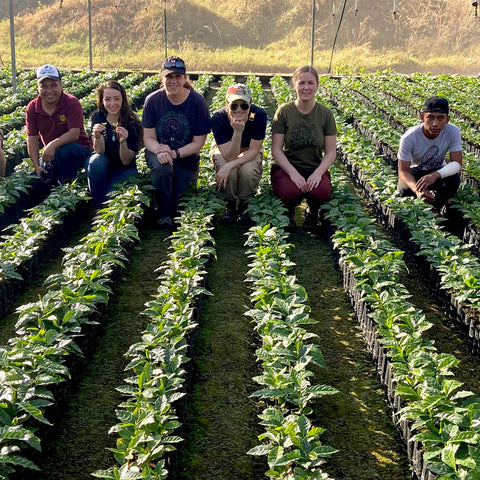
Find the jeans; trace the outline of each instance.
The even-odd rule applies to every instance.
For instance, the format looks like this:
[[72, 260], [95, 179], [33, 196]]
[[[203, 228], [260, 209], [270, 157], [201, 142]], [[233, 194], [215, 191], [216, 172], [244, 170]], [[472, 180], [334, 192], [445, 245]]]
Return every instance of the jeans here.
[[136, 166], [121, 168], [111, 166], [108, 159], [105, 155], [94, 153], [88, 160], [85, 165], [88, 181], [88, 185], [91, 193], [94, 210], [102, 208], [102, 203], [106, 200], [108, 195], [115, 189], [115, 184], [126, 181], [132, 177], [136, 177], [138, 173]]
[[192, 171], [184, 168], [179, 165], [173, 159], [173, 166], [169, 163], [161, 164], [158, 160], [156, 155], [146, 149], [145, 154], [146, 162], [152, 173], [152, 184], [156, 189], [156, 198], [158, 206], [158, 218], [169, 216], [173, 218], [177, 215], [179, 201], [183, 194], [188, 190], [196, 186], [198, 175], [198, 168]]
[[[50, 177], [51, 183], [53, 184], [70, 180], [75, 178], [79, 169], [83, 168], [86, 160], [91, 155], [91, 151], [86, 147], [76, 143], [69, 143], [61, 146], [56, 149], [54, 157], [49, 166], [51, 170]], [[45, 162], [41, 161], [39, 165], [46, 166]]]
[[[455, 195], [459, 187], [460, 181], [460, 176], [458, 173], [454, 175], [438, 179], [428, 188], [435, 193], [435, 199], [431, 204], [439, 211], [446, 205], [449, 199]], [[412, 196], [416, 197], [416, 194], [405, 184], [400, 180], [398, 180], [397, 188], [400, 192], [402, 196]], [[436, 170], [419, 171], [411, 168], [410, 172], [417, 183], [422, 177], [435, 171]]]

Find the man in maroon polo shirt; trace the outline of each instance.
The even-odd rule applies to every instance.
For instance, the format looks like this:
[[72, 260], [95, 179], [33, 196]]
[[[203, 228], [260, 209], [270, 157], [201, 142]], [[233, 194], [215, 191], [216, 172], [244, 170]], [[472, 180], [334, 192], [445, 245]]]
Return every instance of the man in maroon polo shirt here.
[[[77, 98], [67, 93], [63, 92], [60, 73], [56, 67], [47, 64], [38, 68], [36, 73], [39, 96], [27, 104], [26, 115], [27, 147], [29, 156], [32, 161], [36, 174], [43, 179], [49, 181], [53, 184], [75, 178], [78, 170], [84, 167], [86, 160], [90, 157], [92, 145], [84, 129], [83, 118], [83, 110]], [[41, 151], [39, 139], [41, 142], [44, 150]]]

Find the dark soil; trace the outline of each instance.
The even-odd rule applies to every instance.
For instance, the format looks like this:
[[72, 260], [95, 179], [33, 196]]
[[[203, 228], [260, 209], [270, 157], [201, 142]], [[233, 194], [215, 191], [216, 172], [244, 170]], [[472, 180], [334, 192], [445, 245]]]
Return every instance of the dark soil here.
[[245, 228], [234, 225], [227, 227], [219, 226], [216, 234], [217, 260], [208, 268], [208, 290], [213, 294], [204, 299], [192, 368], [197, 375], [187, 399], [188, 408], [185, 421], [184, 444], [181, 449], [178, 474], [175, 478], [194, 480], [245, 480], [262, 477], [268, 466], [257, 459], [246, 454], [248, 450], [256, 445], [256, 438], [261, 433], [257, 416], [259, 412], [253, 400], [248, 396], [258, 388], [251, 378], [259, 374], [254, 355], [256, 342], [250, 321], [244, 314], [250, 307], [249, 292], [244, 281], [248, 268], [248, 260], [245, 254]]

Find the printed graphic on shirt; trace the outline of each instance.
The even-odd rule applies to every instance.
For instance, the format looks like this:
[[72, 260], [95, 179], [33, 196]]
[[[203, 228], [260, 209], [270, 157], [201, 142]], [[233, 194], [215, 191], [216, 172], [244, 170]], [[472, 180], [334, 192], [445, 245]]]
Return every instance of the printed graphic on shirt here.
[[60, 116], [59, 114], [59, 119], [61, 123], [65, 123], [66, 121], [66, 116], [62, 114]]
[[302, 150], [314, 146], [316, 138], [316, 133], [313, 125], [308, 125], [303, 124], [299, 125], [293, 125], [291, 129], [291, 137], [290, 146], [292, 150]]
[[188, 120], [185, 115], [174, 112], [168, 112], [159, 119], [157, 126], [157, 133], [159, 142], [169, 145], [173, 149], [178, 148], [185, 145], [190, 134], [190, 128]]
[[438, 156], [439, 152], [439, 147], [433, 144], [427, 151], [424, 156], [423, 162], [420, 167], [421, 170], [429, 170], [436, 169], [441, 167], [443, 163], [443, 158]]

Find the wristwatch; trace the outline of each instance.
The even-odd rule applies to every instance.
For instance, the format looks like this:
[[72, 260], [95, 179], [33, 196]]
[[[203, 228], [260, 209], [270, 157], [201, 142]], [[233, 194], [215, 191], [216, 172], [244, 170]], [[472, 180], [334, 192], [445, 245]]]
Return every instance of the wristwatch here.
[[175, 150], [176, 155], [176, 159], [179, 159], [180, 157], [180, 153], [178, 149]]

